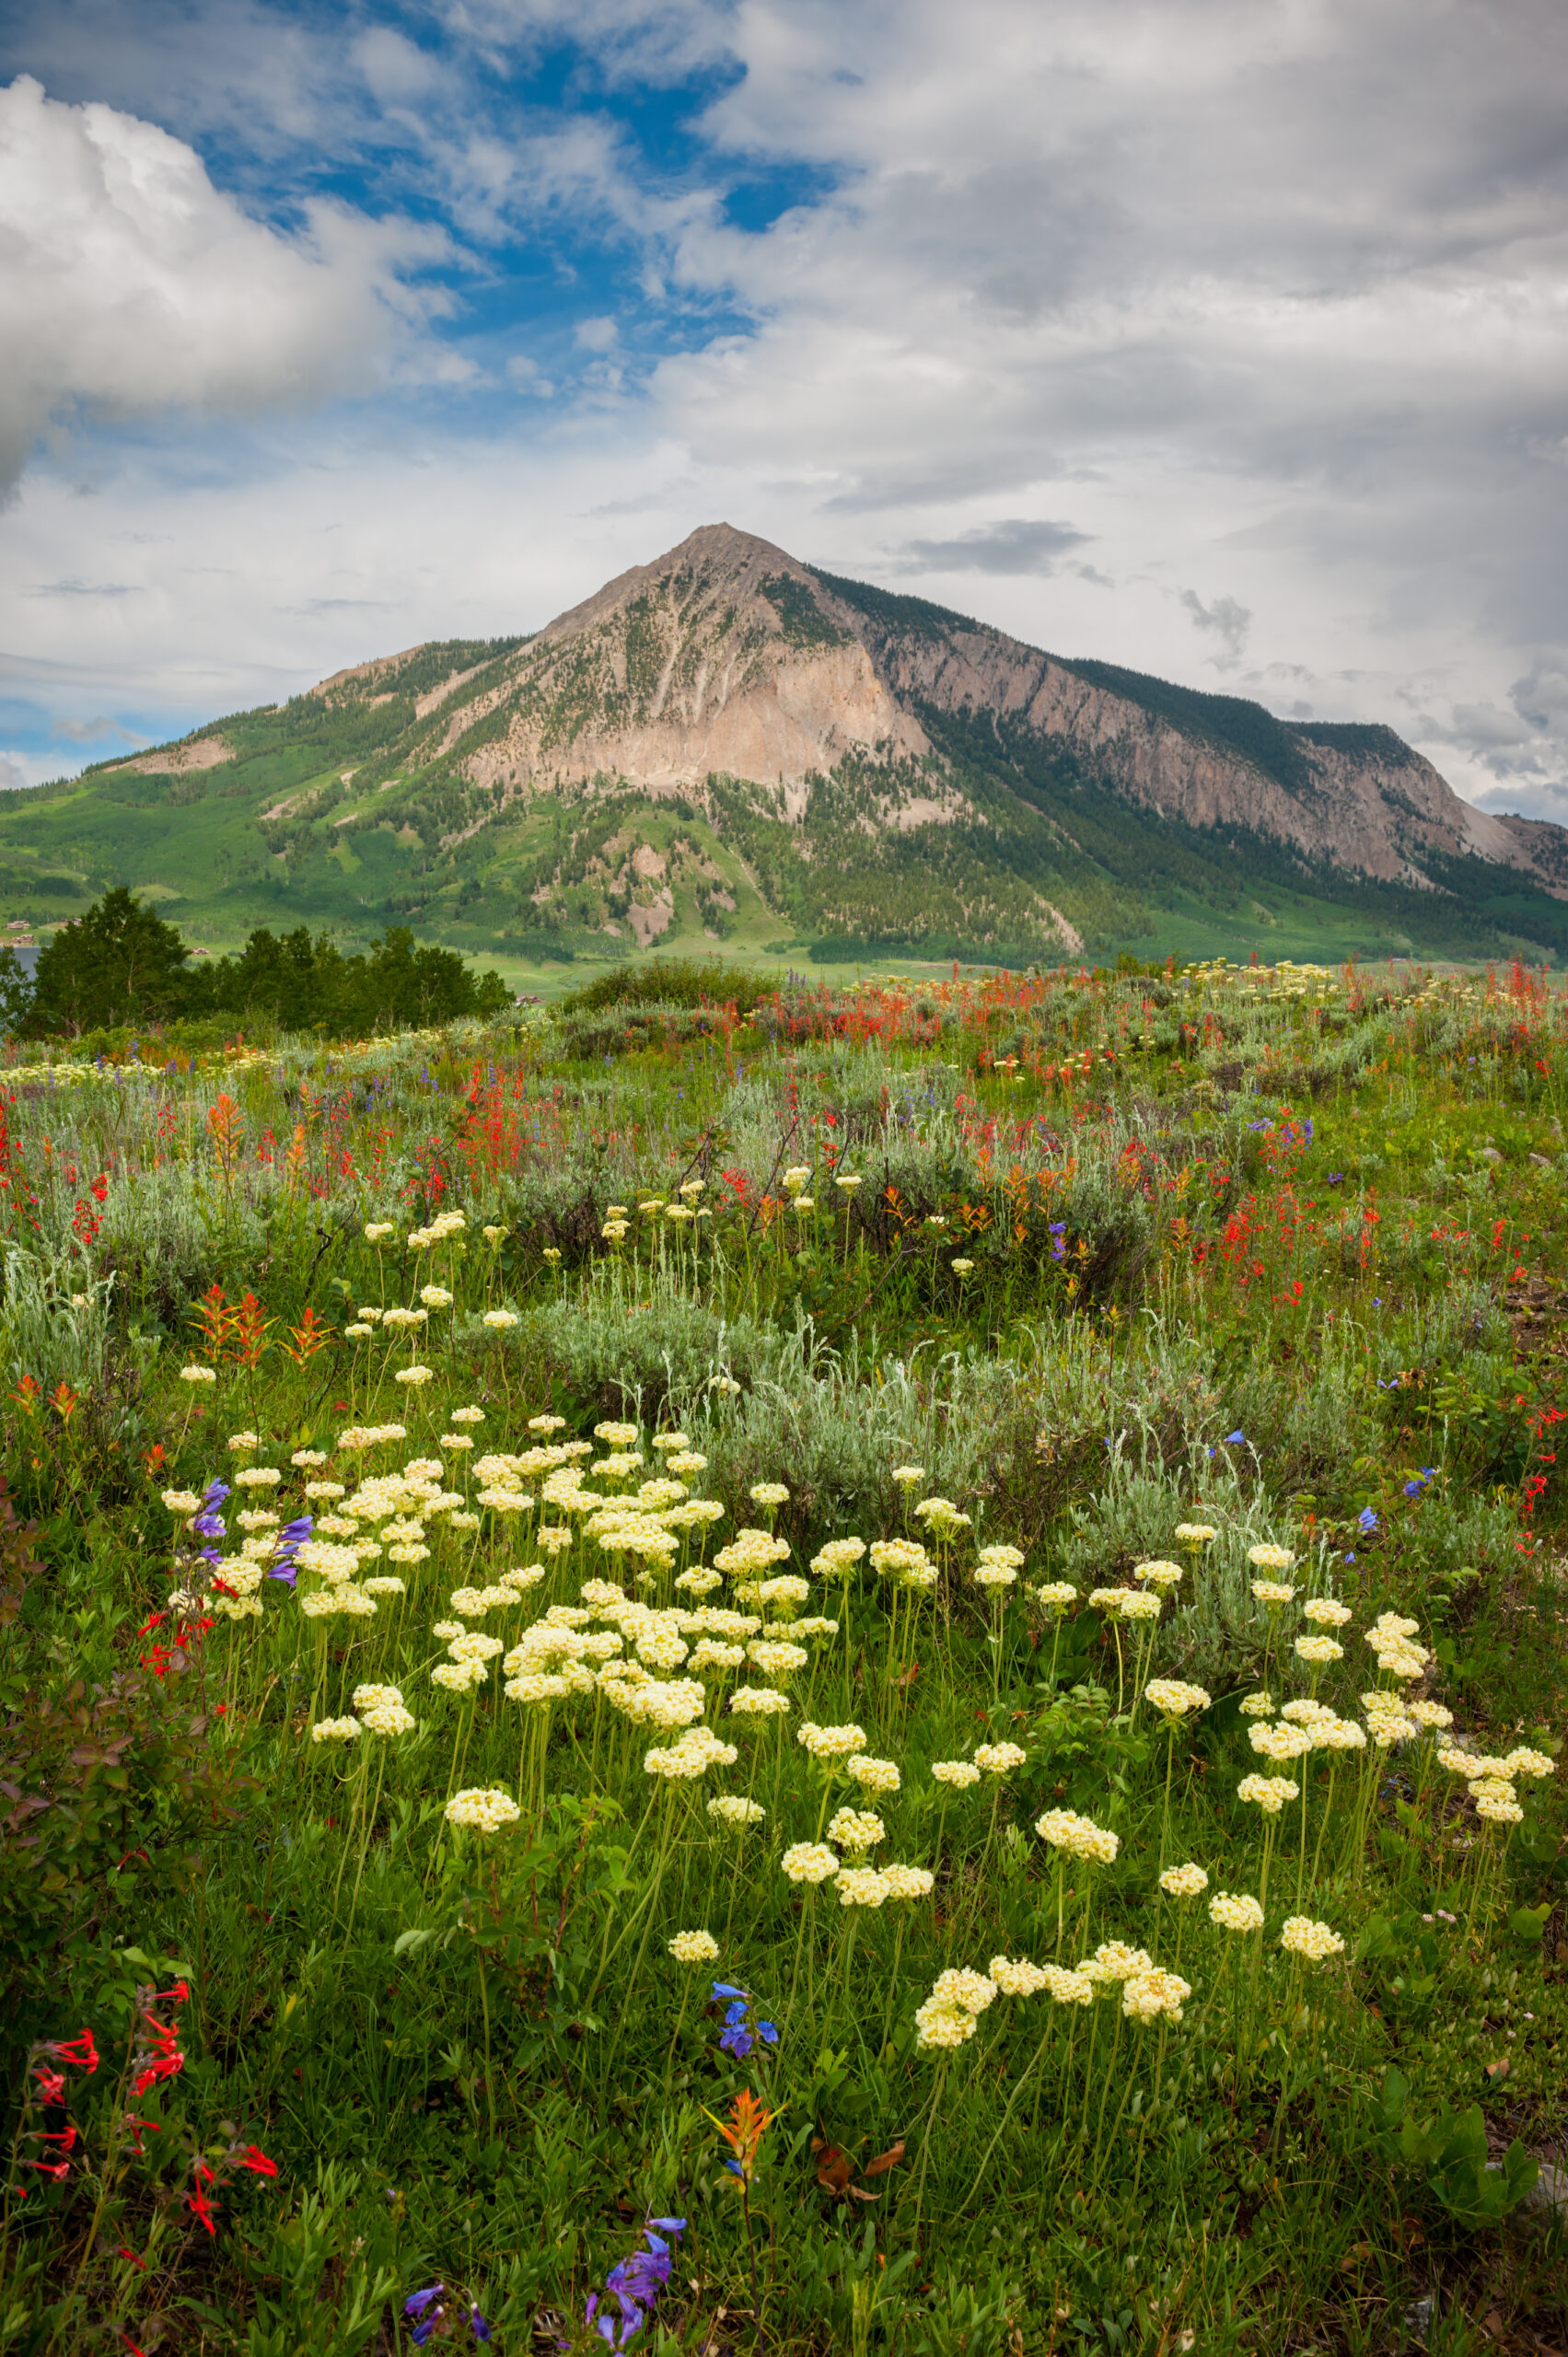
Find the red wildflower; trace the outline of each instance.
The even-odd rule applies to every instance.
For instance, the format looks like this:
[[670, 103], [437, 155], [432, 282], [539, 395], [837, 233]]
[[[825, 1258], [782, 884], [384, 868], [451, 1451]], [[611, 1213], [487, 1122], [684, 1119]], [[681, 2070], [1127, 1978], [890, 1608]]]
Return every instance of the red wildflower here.
[[263, 2177], [277, 2177], [277, 2165], [256, 2146], [251, 2143], [234, 2155], [234, 2165]]
[[59, 2061], [66, 2062], [91, 2074], [99, 2066], [99, 2059], [90, 2029], [84, 2028], [73, 2040], [47, 2043], [42, 2050]]

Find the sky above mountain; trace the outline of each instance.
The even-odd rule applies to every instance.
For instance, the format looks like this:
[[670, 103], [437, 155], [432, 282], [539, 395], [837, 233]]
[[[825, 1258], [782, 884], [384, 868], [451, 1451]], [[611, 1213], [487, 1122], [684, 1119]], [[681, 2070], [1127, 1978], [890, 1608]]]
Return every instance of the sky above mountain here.
[[720, 517], [818, 563], [953, 604], [1038, 644], [1260, 699], [1282, 715], [1388, 721], [1478, 802], [1568, 820], [1568, 18], [1551, 0], [470, 0], [408, 7], [214, 0], [9, 0], [0, 36], [0, 782], [25, 784], [300, 689], [334, 668], [430, 637], [520, 633]]

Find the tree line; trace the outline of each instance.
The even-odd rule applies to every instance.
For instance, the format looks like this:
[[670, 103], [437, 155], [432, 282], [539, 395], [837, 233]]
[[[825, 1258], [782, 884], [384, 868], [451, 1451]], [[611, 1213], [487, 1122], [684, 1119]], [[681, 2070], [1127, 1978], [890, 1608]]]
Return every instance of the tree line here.
[[115, 1026], [158, 1026], [183, 1019], [229, 1016], [244, 1027], [358, 1037], [499, 1012], [511, 1004], [511, 992], [494, 970], [476, 975], [456, 951], [416, 945], [408, 926], [391, 926], [364, 953], [347, 955], [324, 933], [253, 931], [239, 953], [197, 964], [178, 929], [122, 887], [95, 902], [81, 918], [53, 931], [29, 978], [10, 948], [0, 949], [0, 1022], [10, 1038], [71, 1037]]

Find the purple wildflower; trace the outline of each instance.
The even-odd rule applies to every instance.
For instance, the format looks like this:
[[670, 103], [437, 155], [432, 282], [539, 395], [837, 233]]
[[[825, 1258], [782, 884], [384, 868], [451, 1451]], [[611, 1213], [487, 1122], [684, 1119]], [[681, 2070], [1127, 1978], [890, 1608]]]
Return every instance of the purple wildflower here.
[[415, 2320], [412, 2338], [415, 2346], [424, 2347], [444, 2313], [441, 2296], [445, 2290], [444, 2283], [438, 2282], [409, 2295], [404, 2304], [404, 2316]]
[[312, 1515], [306, 1514], [292, 1520], [283, 1527], [274, 1553], [274, 1561], [268, 1575], [294, 1586], [296, 1583], [297, 1573], [295, 1562], [296, 1550], [310, 1537], [314, 1526]]
[[[635, 2251], [609, 2271], [606, 2280], [607, 2309], [601, 2315], [598, 2293], [590, 2296], [585, 2311], [585, 2322], [611, 2348], [621, 2351], [649, 2319], [670, 2276], [672, 2262], [669, 2242], [664, 2237], [678, 2237], [686, 2228], [686, 2220], [662, 2217], [646, 2220], [644, 2230], [647, 2249]], [[612, 2299], [620, 2310], [620, 2331], [607, 2305]]]

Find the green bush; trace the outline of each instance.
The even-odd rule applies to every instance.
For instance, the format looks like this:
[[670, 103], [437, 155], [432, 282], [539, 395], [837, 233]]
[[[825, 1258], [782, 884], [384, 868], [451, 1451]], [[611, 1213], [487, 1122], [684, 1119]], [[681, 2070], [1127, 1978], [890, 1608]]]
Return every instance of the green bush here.
[[647, 962], [616, 967], [560, 1001], [562, 1013], [596, 1013], [624, 1005], [719, 1006], [733, 1003], [742, 1015], [748, 1014], [776, 987], [770, 976], [714, 959], [656, 958]]

